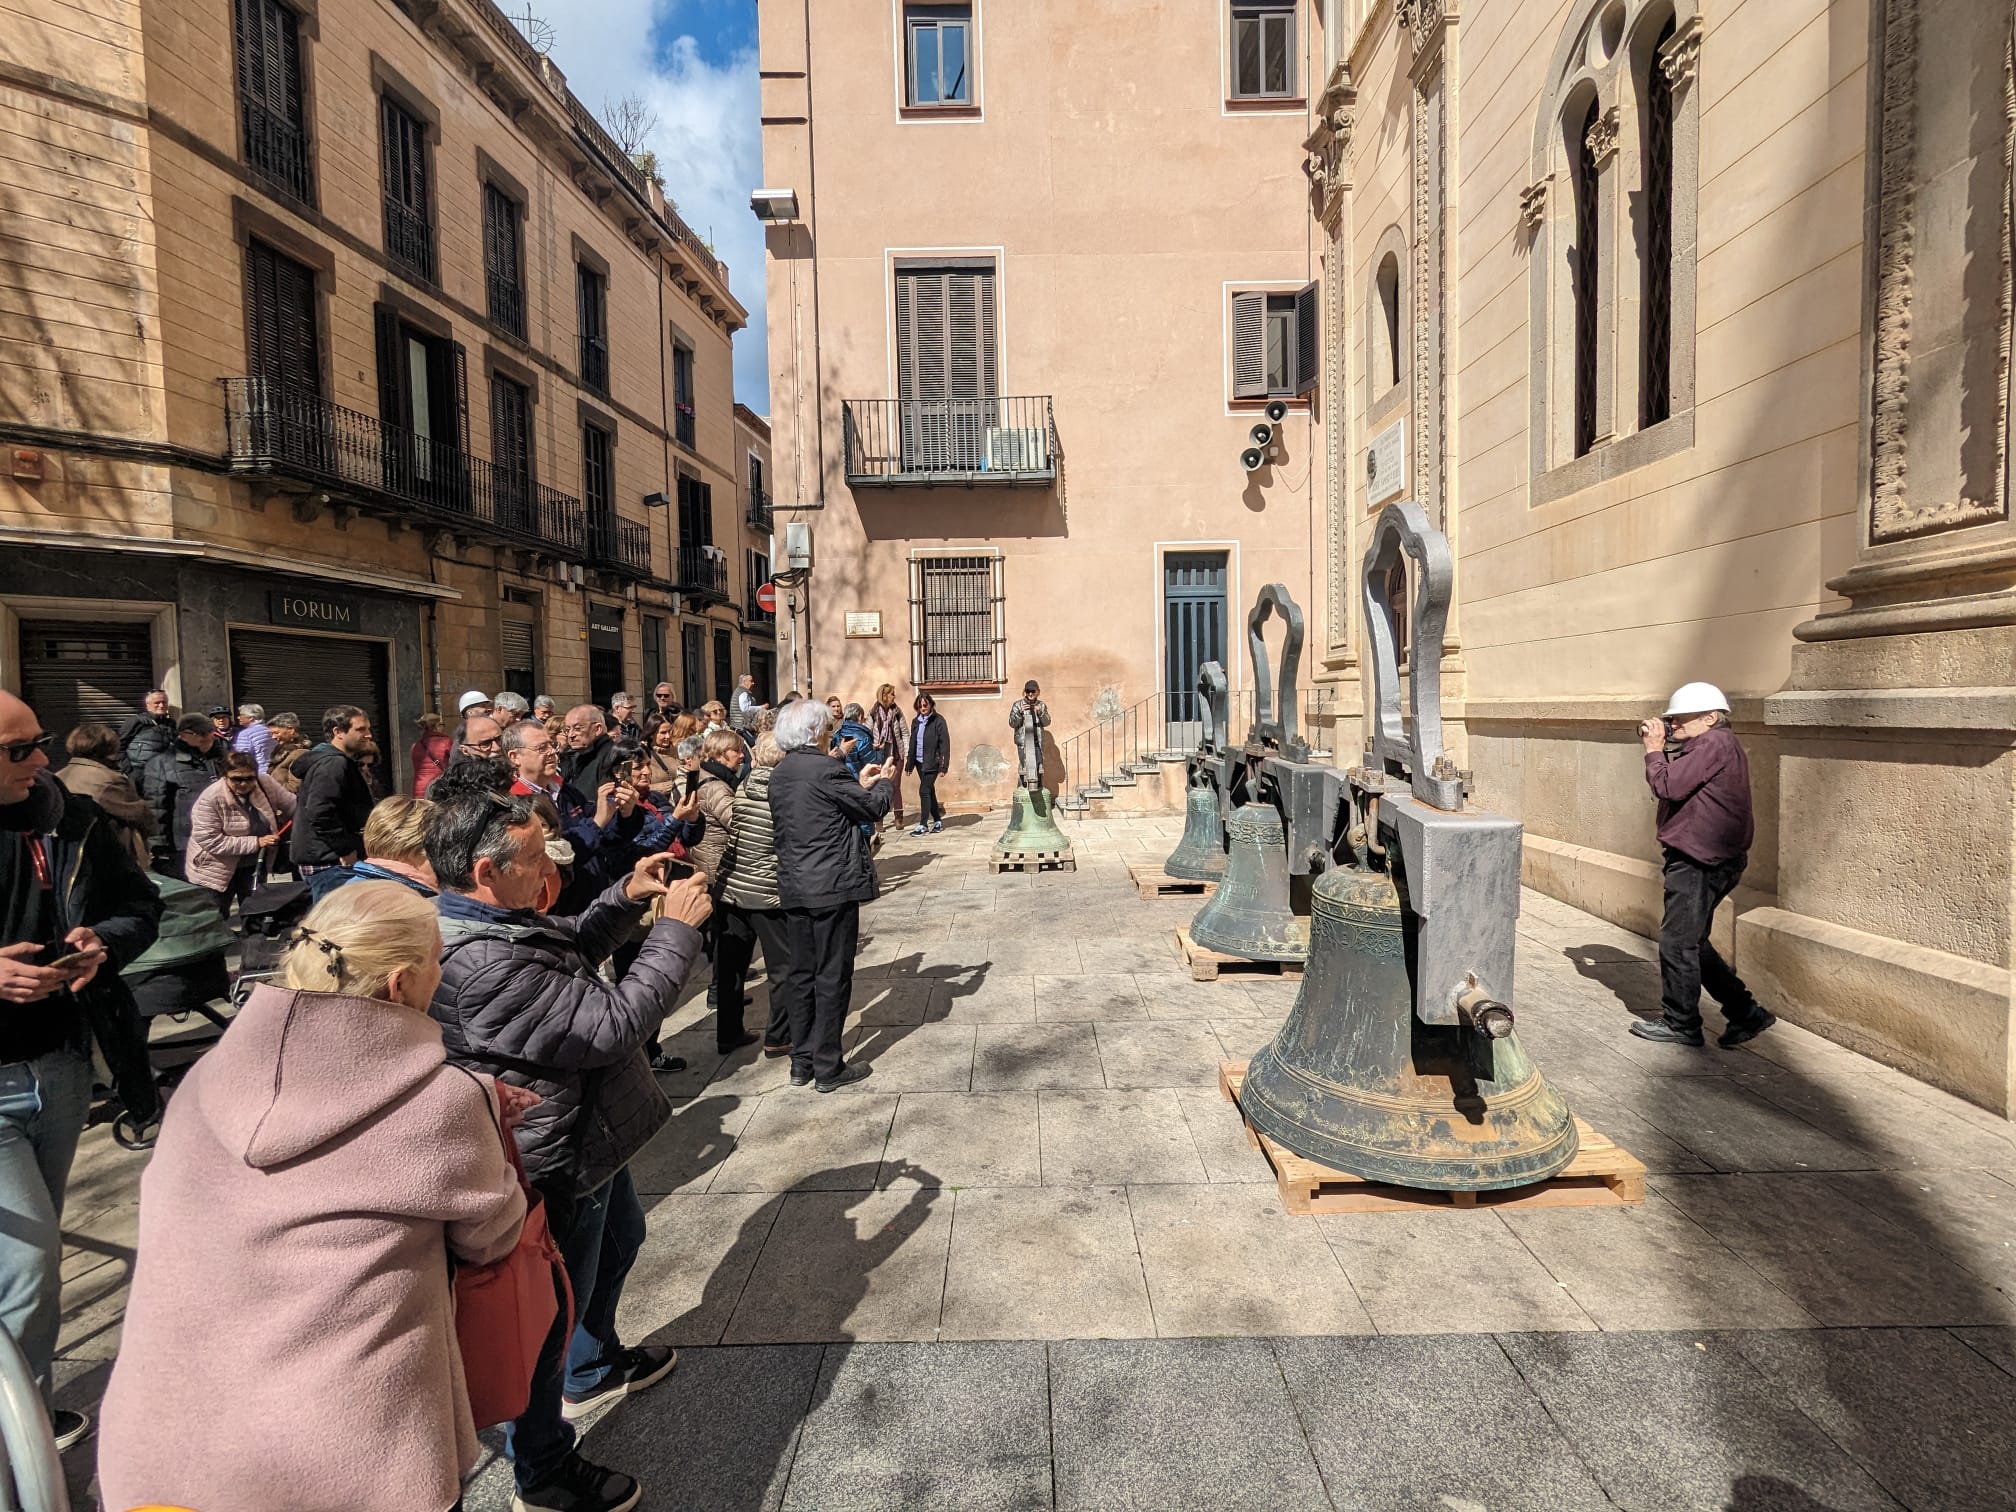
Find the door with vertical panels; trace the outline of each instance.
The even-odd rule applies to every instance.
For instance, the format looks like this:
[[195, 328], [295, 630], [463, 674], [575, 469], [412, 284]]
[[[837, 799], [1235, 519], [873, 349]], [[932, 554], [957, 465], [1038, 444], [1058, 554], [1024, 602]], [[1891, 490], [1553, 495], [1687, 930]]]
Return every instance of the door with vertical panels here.
[[1205, 662], [1227, 663], [1227, 613], [1228, 557], [1227, 552], [1171, 552], [1164, 557], [1164, 681], [1167, 727], [1165, 749], [1188, 750], [1202, 737], [1203, 714], [1196, 681]]

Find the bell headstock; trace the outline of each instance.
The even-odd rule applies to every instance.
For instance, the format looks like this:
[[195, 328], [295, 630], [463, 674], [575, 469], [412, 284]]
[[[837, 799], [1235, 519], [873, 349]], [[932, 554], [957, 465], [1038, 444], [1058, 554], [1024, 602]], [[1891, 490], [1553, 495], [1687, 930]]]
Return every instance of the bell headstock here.
[[[1388, 504], [1376, 521], [1360, 579], [1368, 646], [1365, 660], [1368, 737], [1365, 767], [1395, 776], [1407, 776], [1413, 796], [1439, 809], [1456, 812], [1464, 806], [1463, 780], [1444, 747], [1440, 695], [1440, 660], [1453, 584], [1453, 558], [1446, 535], [1430, 526], [1423, 511], [1411, 501]], [[1411, 668], [1408, 719], [1402, 719], [1396, 615], [1384, 589], [1390, 571], [1401, 563], [1403, 554], [1414, 562], [1413, 589], [1408, 595]]]

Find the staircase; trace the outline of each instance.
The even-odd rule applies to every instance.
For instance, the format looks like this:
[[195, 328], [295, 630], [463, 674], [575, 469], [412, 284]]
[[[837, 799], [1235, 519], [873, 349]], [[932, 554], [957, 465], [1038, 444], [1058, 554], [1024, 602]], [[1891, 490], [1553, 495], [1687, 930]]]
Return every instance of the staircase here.
[[[1185, 804], [1184, 762], [1196, 751], [1203, 729], [1196, 693], [1157, 693], [1058, 743], [1063, 768], [1057, 787], [1059, 812], [1083, 819], [1111, 811], [1178, 813]], [[1298, 694], [1299, 730], [1311, 744], [1314, 760], [1329, 759], [1328, 736], [1337, 706], [1333, 688], [1317, 688]], [[1232, 694], [1231, 728], [1241, 740], [1254, 721], [1251, 691]]]

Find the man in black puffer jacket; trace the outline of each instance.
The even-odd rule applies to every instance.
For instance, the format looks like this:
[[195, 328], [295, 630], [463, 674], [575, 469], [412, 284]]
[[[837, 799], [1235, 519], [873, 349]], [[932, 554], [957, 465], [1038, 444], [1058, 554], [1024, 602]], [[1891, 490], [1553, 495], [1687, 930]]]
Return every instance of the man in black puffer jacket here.
[[865, 825], [873, 829], [890, 810], [894, 792], [878, 764], [866, 767], [857, 779], [844, 762], [823, 754], [831, 716], [823, 705], [804, 699], [780, 711], [774, 734], [785, 754], [770, 780], [770, 798], [780, 890], [789, 947], [787, 972], [771, 988], [788, 996], [793, 1038], [791, 1082], [796, 1087], [813, 1081], [822, 1094], [867, 1077], [867, 1063], [848, 1065], [841, 1055], [841, 1032], [849, 1006], [854, 961], [859, 935], [859, 906], [878, 897], [879, 887]]
[[[535, 1371], [530, 1405], [507, 1434], [521, 1507], [624, 1508], [635, 1506], [635, 1480], [591, 1464], [576, 1453], [569, 1419], [617, 1396], [653, 1385], [672, 1370], [674, 1353], [666, 1346], [621, 1347], [614, 1317], [625, 1278], [645, 1235], [644, 1216], [626, 1165], [670, 1118], [670, 1108], [642, 1054], [697, 959], [710, 904], [704, 875], [665, 883], [666, 855], [649, 856], [571, 919], [544, 914], [558, 894], [560, 880], [530, 798], [481, 792], [442, 801], [428, 817], [425, 849], [442, 892], [443, 977], [431, 1005], [450, 1061], [535, 1092], [544, 1100], [517, 1124], [515, 1137], [529, 1176], [541, 1193], [573, 1287], [577, 1325], [568, 1339], [557, 1324]], [[654, 896], [662, 913], [621, 981], [611, 986], [596, 970], [631, 934]]]

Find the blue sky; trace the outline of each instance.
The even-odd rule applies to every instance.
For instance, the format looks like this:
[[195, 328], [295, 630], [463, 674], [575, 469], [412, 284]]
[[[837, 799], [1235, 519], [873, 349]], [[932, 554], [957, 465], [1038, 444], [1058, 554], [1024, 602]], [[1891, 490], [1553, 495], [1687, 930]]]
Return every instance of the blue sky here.
[[[729, 266], [732, 291], [749, 312], [750, 325], [735, 338], [735, 397], [762, 415], [768, 413], [762, 234], [748, 207], [749, 193], [760, 185], [761, 166], [756, 59], [756, 0], [532, 0], [534, 12], [554, 28], [552, 56], [577, 96], [599, 113], [606, 103], [636, 92], [660, 119], [651, 139], [669, 195], [684, 218]], [[523, 0], [503, 0], [504, 9], [523, 14]]]

